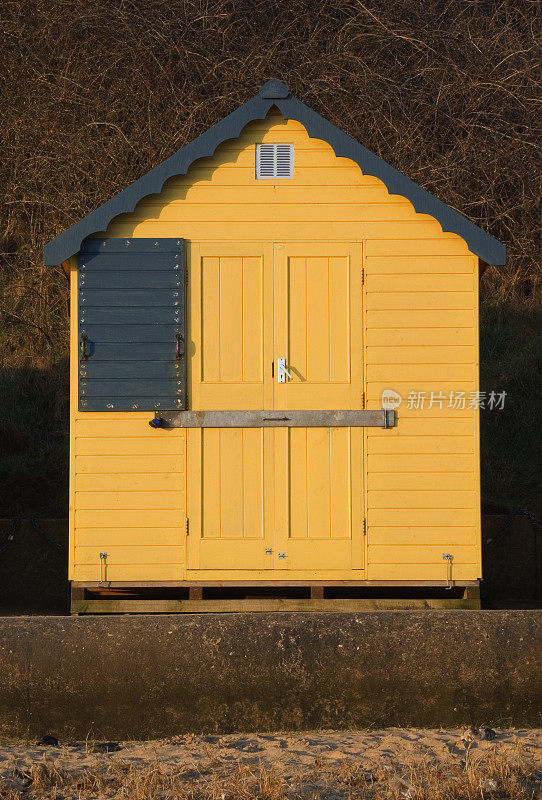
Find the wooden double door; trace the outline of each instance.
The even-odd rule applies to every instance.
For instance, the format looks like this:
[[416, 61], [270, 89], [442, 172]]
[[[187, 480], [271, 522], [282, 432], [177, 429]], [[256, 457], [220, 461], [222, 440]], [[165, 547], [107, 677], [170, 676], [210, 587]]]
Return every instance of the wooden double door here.
[[[359, 409], [363, 405], [361, 243], [192, 244], [189, 271], [188, 332], [189, 406], [195, 410], [300, 410]], [[363, 517], [362, 428], [199, 428], [187, 430], [187, 505], [189, 521], [187, 576], [265, 577], [269, 570], [290, 572], [290, 577], [329, 573], [335, 576], [364, 568]], [[286, 373], [280, 368], [279, 359], [284, 359]]]

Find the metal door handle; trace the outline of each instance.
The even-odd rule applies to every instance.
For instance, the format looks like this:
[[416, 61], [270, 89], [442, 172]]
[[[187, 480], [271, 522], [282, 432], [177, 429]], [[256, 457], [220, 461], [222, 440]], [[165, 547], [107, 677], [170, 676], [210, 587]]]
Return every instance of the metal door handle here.
[[286, 383], [286, 376], [292, 380], [293, 380], [293, 377], [286, 367], [286, 358], [277, 358], [277, 379], [278, 383]]

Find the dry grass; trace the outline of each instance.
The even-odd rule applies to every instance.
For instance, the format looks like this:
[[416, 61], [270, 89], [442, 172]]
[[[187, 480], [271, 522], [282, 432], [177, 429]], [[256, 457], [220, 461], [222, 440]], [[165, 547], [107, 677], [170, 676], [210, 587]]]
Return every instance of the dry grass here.
[[406, 765], [398, 773], [385, 764], [373, 770], [366, 770], [362, 765], [346, 760], [338, 765], [329, 765], [316, 758], [313, 769], [303, 775], [286, 780], [271, 767], [252, 767], [239, 763], [230, 767], [218, 767], [198, 773], [185, 767], [165, 766], [159, 762], [136, 766], [118, 761], [102, 768], [93, 768], [81, 773], [61, 771], [51, 762], [35, 764], [27, 771], [17, 770], [13, 777], [20, 785], [14, 789], [12, 780], [6, 781], [3, 789], [0, 781], [0, 799], [5, 800], [19, 800], [23, 797], [33, 800], [90, 800], [96, 798], [123, 798], [127, 800], [302, 800], [400, 800], [405, 797], [415, 800], [518, 800], [540, 797], [540, 784], [534, 759], [519, 749], [513, 754], [503, 754], [495, 750], [474, 756], [467, 755], [464, 761], [455, 761]]
[[[61, 269], [43, 268], [41, 246], [249, 98], [270, 77], [282, 78], [300, 98], [433, 193], [505, 242], [510, 256], [506, 268], [488, 268], [482, 281], [485, 300], [522, 309], [535, 308], [540, 299], [537, 136], [539, 85], [535, 0], [394, 0], [385, 4], [370, 0], [291, 0], [287, 6], [277, 0], [185, 0], [181, 2], [121, 0], [3, 0], [0, 10], [0, 98], [2, 110], [0, 153], [0, 366], [4, 371], [0, 387], [0, 438], [24, 436], [25, 413], [33, 414], [31, 453], [6, 445], [13, 459], [0, 465], [0, 483], [10, 480], [0, 506], [0, 515], [30, 510], [43, 515], [65, 514], [66, 435], [66, 373], [59, 368], [67, 352], [67, 284]], [[48, 398], [47, 411], [33, 406], [40, 392]], [[33, 498], [26, 486], [37, 483]]]

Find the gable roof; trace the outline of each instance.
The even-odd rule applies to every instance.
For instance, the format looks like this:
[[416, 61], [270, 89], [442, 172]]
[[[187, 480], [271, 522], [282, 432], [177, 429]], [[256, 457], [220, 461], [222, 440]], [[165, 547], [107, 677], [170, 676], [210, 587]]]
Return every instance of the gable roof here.
[[453, 232], [463, 238], [471, 251], [491, 265], [504, 265], [506, 256], [506, 247], [462, 215], [439, 200], [290, 94], [288, 88], [278, 80], [271, 80], [262, 86], [258, 94], [115, 196], [48, 243], [43, 249], [45, 265], [57, 265], [78, 252], [84, 239], [89, 236], [106, 230], [112, 219], [120, 214], [132, 212], [139, 201], [150, 194], [160, 193], [165, 181], [176, 175], [186, 174], [195, 160], [212, 155], [218, 146], [227, 139], [237, 138], [248, 123], [257, 119], [264, 119], [272, 106], [277, 106], [286, 120], [294, 119], [305, 127], [310, 137], [326, 141], [333, 149], [337, 157], [345, 157], [357, 163], [363, 173], [380, 178], [390, 193], [404, 196], [411, 202], [417, 212], [430, 215], [438, 221], [445, 232]]

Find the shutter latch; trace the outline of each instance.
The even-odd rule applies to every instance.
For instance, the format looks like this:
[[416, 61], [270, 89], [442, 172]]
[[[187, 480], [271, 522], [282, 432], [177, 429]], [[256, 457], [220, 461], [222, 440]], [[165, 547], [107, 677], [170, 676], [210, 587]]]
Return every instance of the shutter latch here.
[[183, 341], [181, 333], [177, 333], [176, 335], [175, 333], [176, 349], [176, 357], [175, 355], [176, 360], [181, 360], [183, 355], [183, 346], [182, 348]]

